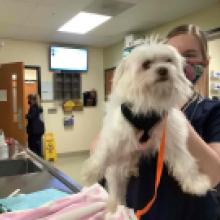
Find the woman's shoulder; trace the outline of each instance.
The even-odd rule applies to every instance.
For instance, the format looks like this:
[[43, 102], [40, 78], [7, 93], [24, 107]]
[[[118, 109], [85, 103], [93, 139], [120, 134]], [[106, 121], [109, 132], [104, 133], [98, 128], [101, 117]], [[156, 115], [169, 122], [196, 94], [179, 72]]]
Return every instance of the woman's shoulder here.
[[201, 103], [200, 105], [202, 106], [204, 110], [209, 111], [213, 110], [218, 111], [220, 110], [220, 100], [215, 100], [208, 98], [202, 98]]
[[33, 107], [36, 111], [40, 113], [43, 112], [43, 108], [39, 105], [33, 105]]
[[220, 101], [218, 100], [213, 100], [209, 98], [203, 97], [199, 97], [197, 100], [190, 105], [185, 113], [186, 113], [186, 116], [191, 120], [189, 121], [200, 120], [203, 118], [205, 119], [206, 118], [213, 115], [214, 114], [219, 113], [220, 115]]
[[201, 96], [201, 98], [194, 102], [189, 108], [186, 113], [186, 115], [189, 120], [194, 128], [201, 137], [207, 142], [220, 141], [220, 101], [207, 98], [202, 98]]
[[198, 106], [198, 111], [196, 113], [198, 116], [198, 118], [204, 118], [205, 120], [209, 120], [211, 118], [217, 119], [215, 120], [220, 120], [220, 101], [218, 100], [213, 100], [209, 98], [202, 98], [202, 100], [197, 104]]

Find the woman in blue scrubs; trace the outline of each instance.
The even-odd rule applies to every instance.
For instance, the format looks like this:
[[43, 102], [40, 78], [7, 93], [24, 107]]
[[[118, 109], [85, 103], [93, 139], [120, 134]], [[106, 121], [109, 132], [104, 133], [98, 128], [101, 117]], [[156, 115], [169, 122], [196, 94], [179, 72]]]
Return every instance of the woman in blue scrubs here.
[[[202, 96], [195, 92], [188, 102], [182, 106], [182, 110], [188, 120], [189, 133], [188, 144], [189, 151], [197, 160], [201, 172], [209, 176], [214, 189], [220, 181], [220, 102], [212, 100]], [[195, 196], [184, 193], [174, 178], [168, 172], [165, 165], [162, 175], [157, 194], [157, 198], [152, 207], [140, 220], [215, 220], [219, 219], [219, 209], [218, 196], [216, 191], [209, 192], [204, 196]], [[203, 32], [197, 27], [193, 25], [182, 25], [172, 30], [167, 37], [167, 43], [175, 47], [186, 59], [186, 67], [185, 71], [187, 78], [195, 84], [202, 80], [203, 74], [209, 74], [204, 70], [207, 70], [209, 61], [208, 56], [207, 41]], [[154, 184], [156, 168], [156, 157], [150, 159], [141, 158], [139, 165], [139, 177], [132, 177], [127, 188], [127, 205], [136, 210], [142, 209], [150, 200], [154, 194]]]

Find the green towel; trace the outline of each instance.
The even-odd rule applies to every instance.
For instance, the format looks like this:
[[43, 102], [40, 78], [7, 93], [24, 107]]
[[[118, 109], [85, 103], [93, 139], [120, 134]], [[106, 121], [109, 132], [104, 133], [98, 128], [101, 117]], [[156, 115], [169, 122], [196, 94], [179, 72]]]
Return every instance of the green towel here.
[[45, 190], [34, 192], [29, 194], [19, 195], [9, 198], [0, 199], [0, 204], [1, 204], [8, 209], [9, 209], [12, 211], [25, 210], [39, 207], [45, 204], [46, 203], [62, 198], [70, 194], [54, 189], [45, 189]]

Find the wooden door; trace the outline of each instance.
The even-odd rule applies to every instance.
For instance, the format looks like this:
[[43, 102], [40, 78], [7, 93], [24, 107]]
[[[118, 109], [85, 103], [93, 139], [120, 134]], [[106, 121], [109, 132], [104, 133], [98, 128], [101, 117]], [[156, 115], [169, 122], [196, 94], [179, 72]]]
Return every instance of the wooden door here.
[[19, 141], [22, 145], [26, 145], [26, 133], [25, 122], [24, 101], [25, 103], [24, 94], [24, 66], [22, 62], [15, 62], [17, 63], [1, 64], [0, 71], [0, 126], [4, 131], [6, 137], [12, 137]]
[[111, 93], [112, 85], [113, 73], [114, 75], [115, 68], [113, 68], [109, 69], [105, 70], [105, 71], [104, 75], [105, 73], [104, 79], [105, 77], [105, 99], [107, 102], [108, 95]]

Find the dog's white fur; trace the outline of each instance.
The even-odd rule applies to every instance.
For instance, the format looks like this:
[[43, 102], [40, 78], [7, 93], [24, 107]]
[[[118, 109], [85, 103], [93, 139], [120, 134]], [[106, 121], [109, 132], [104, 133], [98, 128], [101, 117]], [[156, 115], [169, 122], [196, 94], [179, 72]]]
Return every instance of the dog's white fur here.
[[[84, 179], [86, 184], [91, 184], [106, 176], [109, 192], [110, 207], [113, 211], [118, 204], [125, 204], [125, 198], [127, 182], [131, 175], [138, 175], [138, 170], [137, 165], [141, 152], [137, 150], [139, 143], [137, 136], [137, 131], [124, 117], [121, 112], [121, 103], [132, 103], [132, 113], [137, 114], [141, 113], [146, 114], [151, 111], [155, 111], [161, 115], [166, 111], [167, 117], [166, 127], [167, 133], [165, 151], [165, 162], [170, 172], [178, 182], [184, 192], [198, 195], [205, 194], [210, 187], [210, 182], [208, 177], [200, 172], [196, 160], [190, 153], [187, 146], [188, 130], [186, 118], [176, 107], [186, 102], [192, 94], [191, 84], [186, 78], [183, 71], [184, 60], [176, 49], [166, 44], [152, 42], [148, 44], [135, 48], [127, 58], [123, 59], [117, 68], [113, 80], [113, 89], [108, 101], [103, 126], [95, 151], [87, 162], [84, 171]], [[150, 133], [151, 137], [147, 144], [147, 154], [155, 153], [155, 149], [158, 150], [161, 134], [161, 126], [155, 126]], [[158, 72], [159, 68], [166, 68], [168, 72], [168, 77], [164, 81]]]

